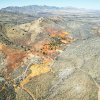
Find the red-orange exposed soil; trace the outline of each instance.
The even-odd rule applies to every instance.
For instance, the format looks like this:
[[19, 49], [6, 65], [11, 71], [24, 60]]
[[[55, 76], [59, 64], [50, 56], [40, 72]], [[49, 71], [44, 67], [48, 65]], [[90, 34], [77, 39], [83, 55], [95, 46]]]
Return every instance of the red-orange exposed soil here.
[[6, 65], [8, 72], [11, 72], [12, 70], [17, 68], [20, 64], [22, 60], [26, 55], [26, 53], [20, 50], [17, 50], [9, 47], [3, 44], [0, 44], [0, 51], [1, 51], [6, 55], [7, 63], [7, 67]]
[[[52, 58], [53, 60], [53, 57], [57, 56], [58, 52], [57, 54], [57, 50], [61, 50], [64, 48], [59, 48], [61, 47], [57, 44], [58, 45], [52, 45], [52, 41], [48, 41], [44, 39], [45, 40], [37, 41], [37, 43], [33, 45], [33, 47], [29, 52], [25, 51], [20, 51], [22, 50], [12, 48], [3, 44], [0, 44], [0, 50], [6, 55], [7, 63], [7, 70], [8, 72], [12, 72], [12, 71], [20, 66], [21, 66], [21, 62], [23, 61], [23, 58], [27, 57], [28, 52], [29, 53], [32, 53], [33, 55], [37, 55], [44, 59], [44, 61], [47, 59], [49, 59], [50, 62]], [[60, 36], [60, 42], [63, 44], [70, 44], [68, 43], [72, 42], [73, 39], [69, 37], [69, 33], [68, 32], [64, 32], [60, 30], [58, 31], [59, 30], [49, 28], [48, 30], [47, 28], [47, 31], [52, 39], [54, 37], [58, 37], [59, 38]]]

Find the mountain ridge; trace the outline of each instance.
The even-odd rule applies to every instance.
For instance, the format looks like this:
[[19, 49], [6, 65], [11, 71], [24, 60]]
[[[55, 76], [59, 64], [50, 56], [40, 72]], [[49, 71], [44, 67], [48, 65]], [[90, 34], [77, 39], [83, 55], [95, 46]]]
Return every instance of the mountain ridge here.
[[56, 14], [57, 11], [68, 13], [66, 12], [91, 12], [92, 11], [93, 12], [97, 10], [93, 10], [82, 8], [68, 7], [60, 7], [52, 6], [42, 5], [44, 6], [38, 5], [30, 5], [28, 6], [21, 6], [23, 7], [15, 6], [9, 6], [5, 8], [2, 8], [1, 11], [5, 11], [17, 13], [29, 14], [30, 15], [42, 13], [52, 13], [54, 10]]

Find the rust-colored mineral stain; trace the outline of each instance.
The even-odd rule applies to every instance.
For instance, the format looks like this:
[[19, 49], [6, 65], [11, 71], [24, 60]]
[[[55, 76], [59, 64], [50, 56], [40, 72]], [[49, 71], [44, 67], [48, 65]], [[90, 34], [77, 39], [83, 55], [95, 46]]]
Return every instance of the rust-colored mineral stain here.
[[48, 31], [51, 37], [55, 37], [60, 36], [58, 37], [65, 38], [68, 34], [69, 36], [69, 32], [64, 32], [64, 31], [52, 28], [48, 28], [47, 31], [47, 33]]
[[36, 64], [31, 66], [30, 68], [31, 72], [21, 83], [20, 85], [22, 86], [22, 87], [30, 81], [30, 79], [36, 76], [38, 76], [45, 73], [49, 72], [51, 70], [48, 66], [49, 62], [45, 62], [41, 64]]
[[26, 55], [26, 53], [22, 51], [11, 48], [3, 44], [0, 44], [0, 51], [1, 51], [6, 55], [7, 63], [7, 71], [10, 73], [11, 72], [19, 66], [22, 61], [22, 60]]

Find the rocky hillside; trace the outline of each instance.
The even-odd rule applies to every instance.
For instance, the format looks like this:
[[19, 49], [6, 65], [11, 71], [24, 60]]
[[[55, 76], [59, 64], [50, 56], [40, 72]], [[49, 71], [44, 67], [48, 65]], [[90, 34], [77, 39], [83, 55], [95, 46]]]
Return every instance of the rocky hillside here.
[[[100, 39], [99, 37], [95, 37], [90, 39], [81, 41], [77, 41], [72, 44], [63, 51], [55, 60], [53, 64], [53, 65], [50, 66], [51, 69], [52, 70], [47, 73], [40, 76], [35, 77], [27, 84], [24, 86], [28, 89], [33, 93], [35, 99], [38, 100], [60, 100], [81, 100], [81, 99], [86, 100], [99, 100], [100, 86], [100, 69], [99, 58], [100, 52], [99, 54], [100, 48], [100, 44], [99, 46]], [[18, 96], [17, 99], [22, 98], [27, 100], [30, 98], [25, 94], [22, 93], [19, 88], [18, 92]], [[22, 96], [22, 95], [24, 95], [26, 96]]]
[[[99, 65], [100, 38], [100, 16], [98, 12], [81, 10], [79, 9], [51, 7], [43, 6], [30, 6], [26, 7], [11, 7], [5, 8], [0, 11], [0, 100], [100, 100], [100, 69]], [[33, 14], [37, 9], [37, 13], [34, 15], [27, 15], [26, 13], [30, 12]], [[44, 9], [44, 12], [40, 11], [42, 10]], [[20, 8], [20, 12], [18, 12], [19, 10]], [[76, 13], [73, 12], [76, 11]]]

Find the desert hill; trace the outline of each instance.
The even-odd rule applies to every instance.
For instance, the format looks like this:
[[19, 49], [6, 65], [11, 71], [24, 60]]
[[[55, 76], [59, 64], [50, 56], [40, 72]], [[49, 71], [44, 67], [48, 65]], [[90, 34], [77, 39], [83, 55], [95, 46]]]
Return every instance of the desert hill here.
[[0, 100], [58, 100], [99, 100], [100, 96], [100, 69], [99, 65], [100, 47], [100, 11], [81, 9], [70, 7], [64, 8], [60, 7], [56, 7], [42, 6], [32, 5], [34, 6], [14, 7], [10, 7], [4, 8], [0, 10]]

